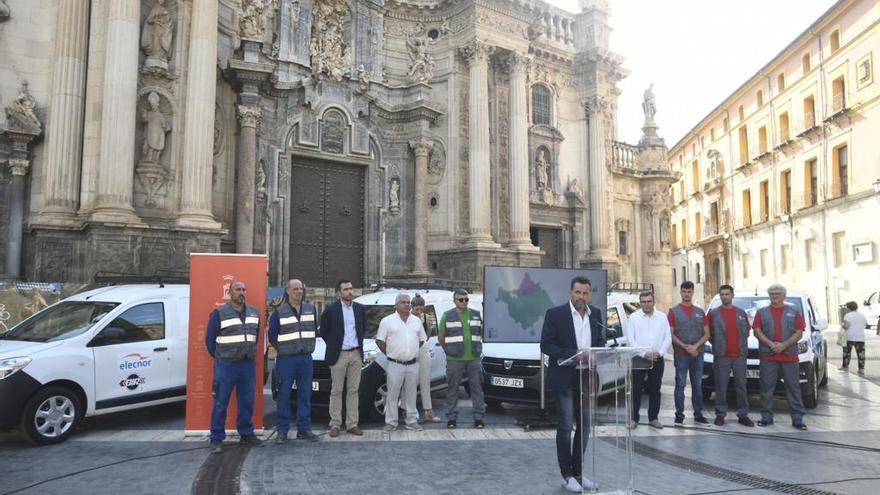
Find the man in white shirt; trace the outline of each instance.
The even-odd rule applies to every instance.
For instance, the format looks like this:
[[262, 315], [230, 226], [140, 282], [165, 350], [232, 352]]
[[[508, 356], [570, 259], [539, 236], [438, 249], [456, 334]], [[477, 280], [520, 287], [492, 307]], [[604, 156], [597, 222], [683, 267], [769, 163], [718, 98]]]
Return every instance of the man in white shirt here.
[[418, 424], [418, 412], [416, 406], [416, 400], [419, 368], [417, 364], [419, 349], [427, 339], [421, 320], [417, 317], [410, 314], [410, 295], [400, 293], [395, 300], [395, 312], [383, 318], [380, 323], [376, 338], [376, 344], [389, 360], [386, 371], [388, 392], [385, 405], [385, 431], [389, 432], [397, 429], [398, 421], [398, 406], [401, 390], [403, 388], [403, 401], [406, 412], [406, 429], [421, 432], [423, 428]]
[[628, 340], [630, 347], [638, 347], [649, 348], [641, 357], [649, 361], [653, 366], [649, 369], [632, 369], [633, 408], [631, 428], [636, 428], [638, 424], [641, 404], [641, 393], [646, 379], [649, 398], [648, 417], [650, 426], [661, 430], [663, 426], [658, 419], [661, 395], [660, 391], [664, 367], [664, 356], [667, 352], [671, 344], [671, 332], [667, 317], [654, 309], [654, 296], [652, 291], [641, 292], [639, 298], [641, 309], [631, 315], [627, 326]]
[[847, 344], [843, 351], [843, 363], [840, 369], [847, 370], [850, 363], [852, 348], [856, 348], [859, 375], [864, 375], [865, 359], [865, 329], [867, 326], [867, 320], [864, 314], [858, 311], [858, 304], [853, 301], [845, 303], [848, 311], [845, 315], [841, 324], [843, 331], [847, 331]]

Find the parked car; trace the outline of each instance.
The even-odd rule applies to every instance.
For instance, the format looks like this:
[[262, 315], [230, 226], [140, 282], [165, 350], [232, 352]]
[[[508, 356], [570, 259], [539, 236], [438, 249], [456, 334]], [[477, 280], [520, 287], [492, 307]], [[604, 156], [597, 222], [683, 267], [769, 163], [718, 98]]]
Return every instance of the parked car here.
[[[484, 394], [487, 405], [498, 407], [503, 402], [532, 405], [539, 405], [541, 392], [540, 369], [541, 365], [547, 366], [547, 356], [541, 353], [539, 343], [497, 343], [485, 342], [483, 346]], [[606, 321], [606, 346], [626, 345], [626, 325], [630, 315], [639, 309], [638, 294], [629, 292], [610, 292], [607, 298]], [[600, 370], [601, 395], [610, 393], [623, 384], [623, 375], [610, 373]], [[549, 389], [545, 387], [545, 404], [552, 404], [552, 395]]]
[[[404, 293], [412, 297], [418, 293], [426, 300], [425, 314], [431, 330], [427, 344], [431, 358], [431, 391], [446, 389], [446, 356], [437, 339], [438, 324], [443, 312], [453, 308], [453, 293], [448, 290], [426, 289], [386, 289], [359, 297], [354, 300], [366, 307], [366, 326], [363, 346], [364, 356], [359, 394], [360, 412], [370, 420], [382, 421], [384, 417], [387, 388], [386, 376], [387, 358], [378, 348], [375, 342], [375, 338], [381, 319], [394, 312], [395, 300], [398, 294]], [[313, 355], [312, 407], [328, 407], [331, 388], [330, 366], [324, 360], [326, 348], [324, 341], [318, 337]], [[482, 294], [470, 294], [469, 307], [478, 310], [482, 310]], [[278, 386], [277, 380], [272, 380], [273, 397], [277, 398]], [[294, 384], [291, 400], [294, 404], [296, 400], [296, 388]]]
[[100, 288], [69, 297], [31, 316], [0, 336], [0, 429], [19, 428], [30, 441], [39, 444], [57, 443], [69, 438], [82, 418], [185, 400], [186, 392], [189, 292], [188, 285], [128, 285]]
[[[802, 397], [805, 407], [814, 408], [818, 405], [819, 387], [827, 385], [827, 347], [823, 332], [828, 326], [827, 320], [821, 318], [810, 295], [806, 292], [790, 291], [786, 294], [785, 304], [793, 306], [803, 315], [806, 327], [798, 344], [800, 379]], [[758, 393], [760, 389], [759, 382], [759, 367], [758, 340], [752, 333], [748, 340], [747, 383], [749, 392]], [[732, 303], [746, 311], [750, 322], [754, 321], [754, 316], [757, 310], [769, 304], [769, 297], [765, 291], [745, 294], [737, 294]], [[708, 399], [714, 389], [714, 377], [713, 356], [711, 352], [711, 343], [706, 343], [706, 349], [703, 382], [703, 396]], [[717, 295], [710, 301], [709, 310], [713, 309], [722, 303]], [[785, 395], [784, 387], [780, 382], [774, 392], [778, 395]], [[733, 390], [734, 382], [730, 381], [729, 390]]]
[[866, 316], [868, 323], [868, 327], [877, 329], [880, 322], [880, 291], [872, 293], [865, 301], [864, 299], [862, 310]]

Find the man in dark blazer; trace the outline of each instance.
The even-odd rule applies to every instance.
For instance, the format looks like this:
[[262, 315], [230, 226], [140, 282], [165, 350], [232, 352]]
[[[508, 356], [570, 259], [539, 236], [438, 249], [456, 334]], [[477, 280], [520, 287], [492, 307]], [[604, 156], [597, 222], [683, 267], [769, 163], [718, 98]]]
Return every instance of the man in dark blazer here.
[[[558, 361], [570, 358], [581, 349], [592, 347], [603, 347], [605, 343], [601, 309], [589, 304], [592, 299], [591, 282], [586, 277], [578, 276], [570, 281], [570, 301], [546, 311], [541, 338], [541, 351], [549, 357], [547, 382], [554, 395], [558, 419], [556, 441], [559, 466], [564, 481], [563, 487], [570, 492], [581, 492], [581, 488], [592, 489], [594, 485], [590, 480], [582, 477], [582, 455], [587, 443], [589, 420], [588, 394], [581, 396], [579, 374], [583, 373], [584, 387], [592, 386], [588, 363], [582, 359], [560, 366]], [[578, 421], [573, 441], [571, 435], [576, 417]]]
[[326, 307], [321, 317], [320, 336], [326, 342], [325, 360], [331, 370], [331, 389], [329, 410], [331, 416], [329, 437], [338, 437], [342, 424], [342, 394], [347, 382], [346, 405], [346, 428], [349, 433], [359, 436], [364, 434], [358, 426], [358, 398], [363, 360], [363, 341], [365, 333], [365, 307], [353, 301], [353, 286], [349, 280], [341, 280], [336, 287], [338, 300]]

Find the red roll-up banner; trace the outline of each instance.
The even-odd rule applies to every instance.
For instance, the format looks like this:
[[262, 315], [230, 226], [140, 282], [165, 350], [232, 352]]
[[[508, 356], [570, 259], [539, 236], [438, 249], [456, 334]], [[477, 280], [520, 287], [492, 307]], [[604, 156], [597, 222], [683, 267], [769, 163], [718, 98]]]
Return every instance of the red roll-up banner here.
[[[246, 287], [246, 304], [256, 307], [260, 315], [260, 337], [258, 341], [258, 351], [253, 422], [255, 429], [263, 429], [263, 382], [264, 354], [266, 347], [266, 319], [265, 312], [268, 260], [266, 255], [191, 253], [190, 261], [189, 333], [187, 371], [187, 388], [185, 434], [203, 434], [209, 431], [212, 405], [213, 360], [206, 350], [205, 337], [208, 319], [213, 310], [229, 302], [230, 298], [229, 290], [233, 281], [243, 281]], [[229, 403], [226, 424], [226, 429], [231, 432], [235, 431], [236, 402], [234, 393]]]

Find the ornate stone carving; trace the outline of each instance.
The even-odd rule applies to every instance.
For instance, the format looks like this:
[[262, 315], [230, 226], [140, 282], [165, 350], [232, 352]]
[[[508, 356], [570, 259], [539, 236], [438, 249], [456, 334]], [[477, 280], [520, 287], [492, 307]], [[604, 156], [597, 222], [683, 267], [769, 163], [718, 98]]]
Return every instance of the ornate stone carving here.
[[242, 11], [239, 20], [239, 29], [241, 38], [254, 41], [263, 41], [265, 33], [265, 9], [272, 0], [242, 0]]
[[357, 87], [355, 92], [359, 94], [364, 94], [369, 90], [370, 80], [370, 73], [365, 68], [363, 64], [360, 64], [357, 70], [357, 74], [356, 78], [357, 82]]
[[148, 107], [143, 113], [141, 120], [144, 125], [144, 138], [141, 152], [142, 154], [141, 163], [159, 163], [161, 154], [165, 147], [165, 134], [171, 130], [171, 124], [159, 107], [160, 99], [159, 95], [155, 92], [150, 92], [147, 98]]
[[459, 48], [459, 52], [469, 65], [474, 64], [486, 64], [490, 55], [494, 52], [494, 47], [481, 40], [475, 39], [466, 45]]
[[345, 26], [349, 13], [345, 0], [320, 0], [313, 6], [313, 19], [310, 44], [309, 49], [312, 74], [315, 79], [325, 75], [336, 81], [340, 81], [350, 72], [351, 62], [350, 48], [345, 36]]
[[26, 159], [9, 159], [8, 161], [11, 173], [14, 176], [26, 176], [28, 172], [30, 166], [30, 162]]
[[645, 117], [645, 123], [654, 123], [654, 117], [657, 111], [655, 97], [653, 93], [653, 88], [654, 84], [652, 82], [649, 87], [644, 92], [643, 97], [643, 101], [642, 106]]
[[5, 2], [5, 0], [0, 0], [0, 22], [7, 21], [10, 17], [11, 12], [8, 6]]
[[224, 139], [225, 129], [225, 115], [219, 103], [215, 103], [214, 133], [213, 134], [213, 154], [215, 157], [221, 154], [223, 150], [225, 141]]
[[434, 141], [433, 147], [427, 169], [428, 173], [428, 182], [435, 185], [440, 183], [446, 170], [446, 154], [445, 150], [440, 142]]
[[344, 116], [339, 111], [327, 111], [321, 121], [321, 136], [320, 141], [322, 151], [326, 151], [334, 153], [344, 153], [345, 124], [346, 124]]
[[261, 160], [256, 170], [256, 199], [260, 204], [265, 203], [267, 196], [267, 182], [266, 165], [265, 160]]
[[431, 152], [433, 148], [433, 142], [425, 139], [410, 141], [409, 145], [413, 151], [413, 152], [416, 157], [427, 157]]
[[670, 237], [670, 215], [668, 211], [664, 210], [661, 214], [659, 220], [659, 233], [661, 248], [664, 250], [669, 248], [671, 240]]
[[396, 215], [400, 213], [400, 200], [399, 196], [400, 184], [400, 178], [395, 177], [390, 180], [389, 189], [389, 210], [391, 214]]
[[261, 119], [261, 109], [258, 107], [239, 105], [237, 109], [238, 114], [237, 115], [240, 126], [245, 127], [256, 127]]
[[546, 156], [546, 150], [542, 148], [539, 150], [535, 160], [535, 179], [536, 189], [539, 191], [543, 191], [549, 187], [549, 163]]
[[588, 117], [595, 115], [601, 115], [605, 110], [608, 106], [608, 102], [604, 97], [596, 95], [592, 97], [588, 98], [583, 101], [583, 107]]
[[149, 14], [144, 23], [141, 34], [141, 49], [146, 56], [143, 71], [156, 71], [163, 74], [168, 74], [174, 24], [173, 18], [165, 6], [165, 0], [156, 0]]
[[433, 78], [434, 62], [433, 58], [428, 52], [430, 40], [427, 36], [423, 25], [420, 23], [407, 35], [406, 43], [410, 60], [410, 67], [408, 72], [408, 76], [411, 81], [426, 83]]
[[567, 193], [576, 195], [580, 198], [583, 198], [583, 191], [578, 179], [576, 178], [572, 178], [567, 189]]
[[29, 134], [39, 134], [42, 130], [41, 124], [35, 113], [36, 105], [36, 101], [29, 92], [27, 81], [23, 80], [16, 97], [12, 102], [10, 106], [5, 109], [7, 120], [7, 125], [10, 130], [22, 131]]

